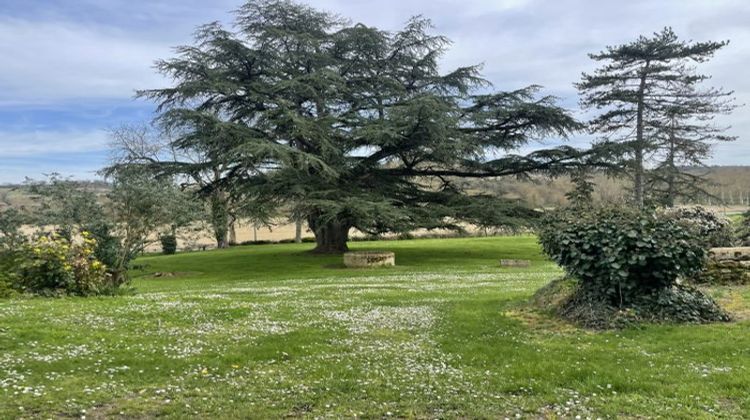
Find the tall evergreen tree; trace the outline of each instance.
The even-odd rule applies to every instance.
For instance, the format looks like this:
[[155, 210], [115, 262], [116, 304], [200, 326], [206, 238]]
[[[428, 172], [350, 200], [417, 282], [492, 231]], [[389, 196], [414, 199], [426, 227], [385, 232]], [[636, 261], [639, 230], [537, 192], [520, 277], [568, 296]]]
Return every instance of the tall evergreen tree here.
[[236, 14], [236, 31], [230, 32], [216, 22], [199, 28], [194, 45], [179, 47], [175, 58], [158, 62], [158, 70], [175, 80], [173, 87], [143, 91], [139, 95], [156, 100], [162, 124], [185, 134], [175, 141], [211, 141], [211, 137], [192, 133], [215, 133], [233, 141], [215, 157], [229, 165], [222, 177], [224, 184], [248, 197], [294, 207], [291, 213], [306, 219], [317, 240], [316, 252], [340, 252], [346, 250], [349, 231], [353, 228], [369, 233], [455, 226], [458, 221], [499, 224], [513, 223], [529, 213], [510, 203], [488, 196], [471, 196], [456, 185], [455, 178], [481, 178], [560, 170], [581, 153], [569, 147], [541, 150], [522, 157], [513, 151], [536, 139], [548, 136], [565, 137], [580, 125], [549, 96], [539, 96], [535, 85], [512, 92], [489, 92], [490, 84], [480, 76], [478, 66], [461, 67], [443, 75], [437, 63], [450, 42], [444, 37], [430, 33], [429, 20], [413, 17], [401, 31], [388, 32], [360, 24], [352, 25], [335, 16], [286, 0], [249, 1]]
[[716, 125], [714, 121], [715, 116], [729, 113], [736, 107], [731, 96], [734, 93], [712, 88], [701, 89], [697, 84], [707, 76], [694, 76], [694, 68], [687, 68], [683, 71], [688, 74], [682, 80], [682, 85], [677, 85], [671, 95], [666, 96], [661, 107], [662, 119], [654, 126], [657, 152], [655, 156], [656, 166], [648, 172], [646, 184], [651, 195], [658, 203], [669, 207], [674, 206], [678, 198], [694, 201], [707, 194], [706, 188], [710, 182], [701, 171], [685, 171], [686, 167], [698, 167], [705, 166], [705, 160], [711, 156], [713, 143], [731, 141], [737, 138], [726, 134], [728, 127]]
[[[694, 130], [686, 124], [701, 112], [689, 109], [695, 105], [689, 99], [698, 99], [701, 94], [695, 94], [684, 97], [685, 88], [693, 86], [707, 77], [685, 70], [689, 62], [702, 63], [711, 58], [717, 50], [725, 46], [728, 42], [687, 42], [679, 40], [671, 28], [666, 28], [650, 37], [641, 36], [636, 41], [626, 44], [608, 47], [602, 52], [589, 55], [593, 60], [605, 63], [591, 74], [584, 73], [580, 82], [576, 85], [582, 95], [581, 103], [584, 108], [604, 109], [603, 113], [593, 119], [590, 126], [592, 131], [601, 135], [604, 141], [618, 143], [621, 147], [620, 162], [633, 182], [633, 198], [636, 206], [643, 206], [647, 179], [647, 164], [652, 155], [664, 147], [664, 142], [659, 139], [667, 130], [668, 124], [679, 124], [688, 130]], [[676, 117], [683, 111], [688, 111], [689, 118]], [[697, 133], [692, 139], [701, 139]], [[698, 145], [692, 141], [690, 147]], [[675, 139], [672, 146], [678, 146]], [[714, 94], [724, 94], [720, 90]]]
[[574, 188], [564, 195], [572, 206], [581, 208], [593, 205], [593, 195], [595, 187], [589, 168], [582, 167], [574, 171], [571, 171], [571, 181]]

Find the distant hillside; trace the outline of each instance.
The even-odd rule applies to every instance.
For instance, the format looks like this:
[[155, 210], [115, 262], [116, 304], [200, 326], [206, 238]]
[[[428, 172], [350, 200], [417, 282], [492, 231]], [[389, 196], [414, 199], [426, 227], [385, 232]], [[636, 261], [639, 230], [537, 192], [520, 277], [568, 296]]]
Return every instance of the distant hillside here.
[[[9, 207], [20, 209], [27, 209], [32, 208], [37, 205], [37, 197], [30, 193], [27, 187], [21, 184], [8, 184], [4, 185], [0, 185], [0, 210]], [[80, 181], [81, 188], [85, 188], [98, 194], [102, 195], [108, 191], [109, 186], [106, 182], [100, 181]]]

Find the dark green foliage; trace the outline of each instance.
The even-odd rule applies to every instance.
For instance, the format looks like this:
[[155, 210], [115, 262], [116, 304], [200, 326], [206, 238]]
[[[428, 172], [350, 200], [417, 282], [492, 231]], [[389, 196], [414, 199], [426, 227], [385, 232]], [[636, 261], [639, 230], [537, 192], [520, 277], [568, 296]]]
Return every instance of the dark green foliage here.
[[230, 31], [215, 23], [199, 27], [194, 45], [178, 47], [176, 57], [156, 63], [159, 71], [175, 81], [174, 86], [138, 93], [158, 103], [162, 127], [176, 134], [172, 147], [178, 150], [206, 150], [213, 165], [225, 165], [219, 181], [214, 182], [235, 196], [272, 207], [289, 206], [295, 218], [305, 219], [317, 238], [317, 252], [341, 252], [346, 250], [349, 231], [354, 228], [366, 233], [404, 232], [419, 228], [453, 228], [459, 220], [499, 225], [519, 223], [518, 203], [484, 197], [472, 197], [456, 185], [456, 179], [520, 176], [533, 172], [557, 172], [581, 154], [568, 146], [520, 156], [513, 152], [539, 138], [553, 136], [563, 138], [581, 126], [552, 97], [541, 95], [536, 85], [509, 92], [494, 92], [475, 66], [462, 67], [442, 74], [438, 65], [450, 42], [445, 37], [431, 33], [430, 21], [419, 17], [411, 19], [401, 31], [389, 32], [359, 24], [351, 25], [335, 16], [292, 1], [266, 0], [248, 2], [236, 12], [235, 27]]
[[16, 292], [11, 286], [10, 281], [7, 279], [5, 274], [0, 274], [0, 298], [8, 298], [14, 296]]
[[160, 241], [162, 249], [162, 253], [166, 255], [171, 255], [176, 253], [177, 247], [177, 239], [175, 235], [170, 234], [160, 235]]
[[0, 211], [0, 298], [8, 297], [14, 294], [12, 273], [17, 263], [19, 248], [25, 244], [27, 239], [20, 231], [21, 226], [29, 220], [23, 213], [11, 208]]
[[17, 251], [13, 251], [4, 249], [0, 251], [0, 298], [6, 298], [15, 294], [16, 292], [13, 287], [13, 278], [12, 273], [17, 263]]
[[30, 218], [25, 214], [13, 208], [7, 208], [7, 209], [0, 211], [0, 250], [4, 250], [15, 249], [26, 241], [26, 237], [22, 234], [20, 230], [22, 226], [30, 221]]
[[539, 240], [547, 254], [573, 277], [580, 280], [582, 289], [596, 296], [607, 304], [625, 308], [642, 296], [671, 288], [679, 277], [688, 277], [700, 271], [704, 265], [706, 253], [702, 245], [695, 241], [692, 231], [675, 218], [652, 211], [623, 208], [601, 208], [588, 211], [560, 211], [549, 216], [543, 224], [539, 232]]
[[275, 242], [268, 240], [248, 240], [240, 243], [239, 245], [267, 245], [272, 244]]
[[563, 278], [552, 282], [536, 292], [530, 302], [535, 308], [562, 318], [568, 321], [586, 328], [599, 329], [625, 328], [636, 326], [643, 323], [699, 323], [722, 322], [731, 320], [730, 315], [719, 307], [717, 303], [698, 289], [684, 285], [676, 285], [666, 288], [654, 290], [638, 296], [626, 307], [620, 307], [602, 299], [600, 295], [586, 288], [578, 281], [568, 278]]
[[94, 250], [94, 257], [108, 267], [115, 267], [118, 262], [118, 256], [120, 252], [120, 239], [112, 232], [113, 226], [109, 223], [105, 221], [93, 221], [82, 227], [82, 231], [89, 233], [96, 242], [96, 246]]
[[651, 293], [639, 297], [633, 305], [634, 311], [639, 318], [657, 322], [661, 321], [695, 323], [730, 321], [730, 317], [714, 300], [697, 289], [686, 285], [676, 285], [671, 288], [656, 290]]
[[668, 214], [678, 219], [688, 226], [694, 231], [693, 237], [702, 244], [705, 248], [720, 247], [729, 247], [734, 245], [734, 234], [731, 222], [730, 220], [700, 206], [690, 207], [678, 208], [668, 211]]
[[539, 239], [545, 252], [578, 281], [574, 285], [569, 278], [556, 282], [539, 291], [533, 301], [536, 306], [551, 310], [565, 319], [588, 328], [619, 328], [643, 322], [692, 322], [696, 323], [726, 321], [730, 318], [713, 300], [696, 289], [677, 283], [678, 278], [698, 278], [704, 265], [706, 244], [721, 239], [725, 226], [724, 222], [714, 214], [699, 208], [661, 212], [623, 208], [605, 208], [587, 209], [577, 208], [555, 213], [546, 218], [539, 233]]
[[593, 204], [594, 183], [591, 174], [587, 168], [583, 167], [576, 170], [571, 173], [571, 180], [574, 186], [573, 190], [570, 191], [565, 195], [571, 205], [575, 207], [587, 207]]
[[738, 227], [737, 228], [736, 237], [739, 243], [743, 246], [750, 246], [750, 211], [743, 214]]

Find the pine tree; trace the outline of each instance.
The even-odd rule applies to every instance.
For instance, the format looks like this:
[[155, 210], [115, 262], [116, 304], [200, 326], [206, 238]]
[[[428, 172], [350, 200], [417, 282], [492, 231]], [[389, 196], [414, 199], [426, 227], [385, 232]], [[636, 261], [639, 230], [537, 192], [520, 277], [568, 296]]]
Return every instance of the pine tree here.
[[[693, 86], [706, 78], [689, 71], [685, 71], [687, 62], [702, 63], [711, 58], [716, 51], [725, 46], [728, 42], [690, 42], [680, 41], [671, 28], [666, 28], [650, 37], [641, 36], [636, 41], [626, 44], [608, 47], [602, 52], [589, 55], [593, 60], [605, 63], [591, 74], [583, 74], [580, 82], [576, 85], [582, 95], [581, 103], [584, 108], [604, 109], [602, 113], [590, 122], [591, 131], [602, 135], [603, 141], [617, 143], [620, 147], [619, 162], [633, 180], [633, 200], [638, 207], [643, 206], [647, 179], [647, 164], [652, 155], [664, 147], [658, 139], [665, 131], [665, 122], [669, 125], [669, 103], [680, 103], [674, 100], [686, 86]], [[685, 110], [693, 105], [684, 100], [680, 106]]]
[[593, 202], [593, 194], [595, 186], [589, 169], [590, 168], [582, 167], [577, 170], [571, 172], [571, 180], [573, 184], [573, 189], [564, 195], [573, 207], [584, 207], [591, 206]]
[[532, 86], [509, 92], [493, 92], [477, 66], [461, 67], [443, 75], [437, 64], [450, 42], [444, 37], [432, 34], [429, 20], [413, 17], [401, 31], [389, 32], [359, 24], [351, 25], [338, 17], [286, 0], [250, 1], [237, 11], [235, 31], [228, 31], [216, 22], [199, 28], [194, 45], [179, 47], [175, 58], [158, 62], [158, 70], [175, 81], [173, 87], [139, 92], [141, 96], [157, 101], [161, 124], [184, 134], [175, 144], [190, 139], [204, 143], [214, 137], [190, 133], [214, 133], [232, 143], [218, 151], [216, 160], [228, 164], [222, 182], [245, 197], [273, 205], [290, 207], [293, 215], [306, 219], [316, 238], [316, 252], [341, 252], [347, 249], [348, 233], [353, 227], [367, 233], [402, 232], [417, 228], [457, 227], [459, 220], [480, 224], [510, 224], [528, 217], [530, 213], [514, 203], [487, 196], [474, 196], [461, 189], [455, 179], [495, 177], [562, 170], [581, 153], [570, 147], [541, 150], [522, 157], [513, 152], [537, 138], [552, 136], [563, 138], [581, 127], [552, 97], [539, 95], [539, 87]]
[[701, 89], [697, 84], [707, 76], [696, 76], [694, 68], [687, 68], [682, 71], [687, 74], [664, 100], [660, 112], [664, 117], [654, 126], [657, 152], [655, 156], [656, 167], [647, 173], [647, 186], [651, 194], [658, 203], [670, 207], [675, 205], [677, 199], [681, 198], [692, 201], [707, 194], [706, 188], [711, 183], [706, 177], [707, 171], [701, 172], [695, 169], [687, 172], [686, 167], [705, 167], [704, 161], [711, 156], [713, 143], [731, 141], [737, 137], [724, 134], [728, 128], [714, 124], [714, 116], [729, 113], [736, 107], [731, 96], [734, 93], [712, 88]]

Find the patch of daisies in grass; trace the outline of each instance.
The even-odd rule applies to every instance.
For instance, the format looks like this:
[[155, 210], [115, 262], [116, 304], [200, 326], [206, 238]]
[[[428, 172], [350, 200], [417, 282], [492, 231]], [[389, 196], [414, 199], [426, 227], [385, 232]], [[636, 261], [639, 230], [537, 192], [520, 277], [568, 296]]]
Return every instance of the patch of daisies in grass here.
[[[199, 364], [192, 366], [179, 376], [181, 389], [191, 389], [209, 384], [219, 384], [237, 389], [232, 394], [239, 399], [246, 398], [252, 404], [261, 404], [271, 407], [295, 403], [302, 399], [314, 399], [328, 392], [335, 383], [351, 381], [352, 398], [365, 401], [372, 397], [367, 392], [385, 393], [393, 399], [384, 402], [383, 411], [391, 410], [395, 413], [404, 402], [418, 400], [440, 405], [456, 398], [463, 399], [467, 395], [477, 397], [484, 393], [475, 387], [474, 380], [459, 368], [459, 361], [452, 356], [441, 351], [430, 334], [437, 320], [437, 310], [428, 306], [379, 306], [366, 303], [334, 308], [329, 305], [308, 305], [303, 302], [295, 302], [298, 312], [291, 315], [291, 319], [324, 319], [301, 327], [312, 325], [339, 333], [329, 344], [329, 350], [293, 357], [281, 351], [276, 359], [254, 362], [248, 366], [236, 366], [217, 368]], [[332, 372], [341, 370], [357, 372], [350, 377], [334, 379], [327, 374], [321, 375], [320, 369]], [[182, 398], [181, 403], [190, 406], [189, 398], [173, 395], [169, 399]], [[318, 409], [330, 409], [333, 402]]]
[[539, 284], [543, 284], [549, 280], [552, 275], [548, 272], [529, 271], [522, 274], [516, 273], [457, 273], [453, 274], [437, 273], [416, 273], [354, 277], [345, 282], [341, 277], [330, 277], [326, 278], [289, 280], [285, 281], [285, 286], [273, 287], [266, 287], [252, 283], [242, 284], [226, 289], [211, 289], [212, 292], [239, 293], [249, 293], [287, 297], [316, 290], [328, 291], [333, 290], [358, 291], [377, 290], [385, 288], [407, 289], [425, 291], [450, 291], [502, 286], [504, 291], [508, 292], [519, 291], [527, 291]]
[[[89, 346], [71, 343], [49, 346], [39, 345], [0, 360], [0, 387], [6, 395], [20, 393], [42, 397], [72, 374], [99, 379], [80, 390], [84, 397], [69, 404], [76, 409], [84, 409], [102, 394], [121, 395], [138, 392], [139, 397], [168, 404], [180, 400], [186, 407], [199, 395], [210, 395], [210, 390], [200, 391], [207, 384], [222, 385], [236, 390], [237, 398], [252, 404], [280, 406], [328, 392], [333, 379], [320, 376], [320, 369], [354, 369], [359, 375], [349, 378], [362, 401], [367, 401], [371, 392], [384, 392], [393, 398], [381, 402], [385, 413], [411, 401], [422, 401], [440, 410], [441, 403], [463, 404], [468, 399], [491, 401], [507, 398], [478, 386], [497, 372], [465, 372], [455, 356], [441, 351], [432, 334], [439, 320], [440, 307], [450, 294], [480, 293], [501, 287], [503, 291], [527, 291], [549, 279], [549, 273], [530, 272], [520, 276], [516, 273], [406, 274], [350, 278], [303, 279], [286, 281], [284, 286], [266, 286], [250, 283], [235, 287], [204, 290], [150, 293], [124, 297], [99, 305], [86, 306], [86, 302], [74, 302], [43, 317], [56, 328], [79, 331], [79, 340], [86, 331], [128, 331], [126, 337], [106, 338]], [[245, 365], [207, 366], [205, 360], [215, 360], [235, 345], [250, 346], [259, 338], [278, 336], [305, 329], [316, 330], [335, 338], [325, 340], [326, 351], [304, 353], [293, 359], [281, 351], [276, 359], [249, 362]], [[147, 389], [133, 390], [117, 379], [129, 373], [131, 368], [110, 356], [115, 352], [140, 355], [153, 360], [164, 359], [187, 363], [187, 368], [161, 372], [169, 377], [168, 383]], [[83, 362], [71, 370], [33, 379], [28, 367], [30, 363], [52, 363], [65, 360]], [[404, 306], [377, 305], [372, 299], [387, 290], [422, 293], [413, 298], [403, 294]], [[0, 309], [0, 317], [19, 316], [30, 308], [5, 304]]]
[[[350, 334], [334, 343], [348, 351], [343, 354], [320, 355], [329, 359], [340, 357], [340, 362], [356, 365], [363, 375], [356, 379], [358, 386], [365, 388], [375, 385], [384, 386], [407, 400], [426, 399], [436, 402], [460, 394], [476, 395], [477, 391], [473, 382], [466, 377], [454, 357], [441, 351], [431, 336], [430, 332], [436, 321], [436, 312], [432, 307], [424, 306], [379, 307], [365, 306], [336, 311], [327, 311], [324, 315], [328, 318], [342, 324]], [[385, 335], [377, 334], [384, 330], [391, 332], [403, 332], [408, 334]]]

